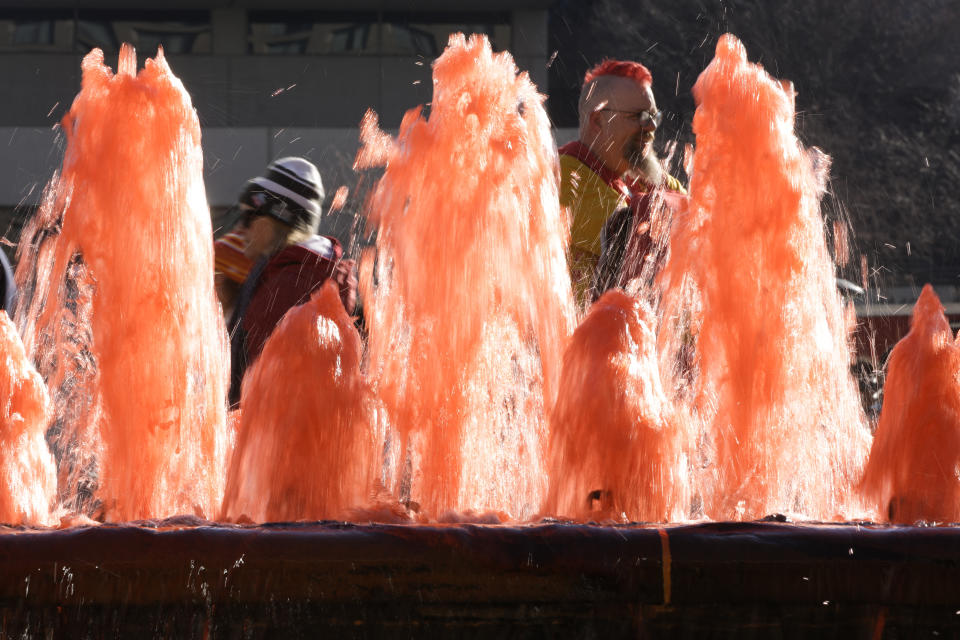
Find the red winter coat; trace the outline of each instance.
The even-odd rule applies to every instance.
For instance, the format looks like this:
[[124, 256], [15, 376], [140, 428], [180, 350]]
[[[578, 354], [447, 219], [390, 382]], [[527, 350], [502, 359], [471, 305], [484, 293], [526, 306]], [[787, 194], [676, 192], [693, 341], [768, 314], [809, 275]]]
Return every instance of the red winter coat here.
[[348, 313], [352, 313], [356, 302], [356, 279], [353, 273], [354, 261], [342, 260], [343, 252], [341, 245], [336, 239], [323, 236], [313, 236], [309, 241], [284, 248], [270, 259], [260, 276], [241, 322], [246, 334], [246, 361], [251, 364], [259, 354], [265, 341], [286, 312], [292, 307], [306, 302], [312, 293], [331, 277], [338, 283], [341, 299]]

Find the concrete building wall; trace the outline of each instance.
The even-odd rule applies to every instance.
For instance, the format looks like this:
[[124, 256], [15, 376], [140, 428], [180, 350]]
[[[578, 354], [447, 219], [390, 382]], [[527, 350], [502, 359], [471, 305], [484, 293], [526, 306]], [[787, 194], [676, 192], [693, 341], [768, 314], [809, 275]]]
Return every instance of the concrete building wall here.
[[[353, 189], [358, 178], [350, 169], [357, 145], [357, 125], [368, 107], [378, 112], [383, 128], [395, 129], [407, 109], [431, 100], [430, 60], [414, 55], [259, 55], [247, 54], [247, 8], [214, 7], [210, 10], [212, 53], [208, 55], [167, 55], [170, 65], [190, 93], [202, 126], [206, 184], [210, 206], [218, 209], [231, 204], [244, 180], [260, 172], [270, 160], [286, 155], [302, 155], [316, 161], [322, 172], [330, 196], [340, 184]], [[44, 186], [61, 161], [64, 141], [57, 125], [80, 88], [80, 52], [8, 52], [0, 52], [0, 73], [7, 98], [0, 102], [0, 199], [0, 210], [36, 205]], [[545, 94], [547, 79], [547, 12], [541, 8], [510, 10], [510, 50], [521, 69], [527, 71]], [[106, 54], [108, 65], [115, 67], [117, 54]], [[141, 60], [154, 51], [138, 51]]]

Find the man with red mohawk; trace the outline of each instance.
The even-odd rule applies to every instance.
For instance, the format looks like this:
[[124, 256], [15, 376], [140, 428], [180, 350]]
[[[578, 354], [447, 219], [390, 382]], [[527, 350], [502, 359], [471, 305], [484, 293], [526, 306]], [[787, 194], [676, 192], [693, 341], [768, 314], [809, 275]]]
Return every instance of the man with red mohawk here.
[[[653, 140], [664, 115], [657, 109], [652, 89], [652, 76], [644, 65], [630, 61], [606, 60], [586, 73], [579, 100], [579, 139], [560, 147], [561, 188], [560, 199], [571, 215], [570, 269], [577, 301], [583, 306], [599, 293], [593, 291], [594, 275], [601, 253], [601, 236], [605, 224], [615, 211], [633, 205], [632, 216], [623, 211], [622, 217], [630, 219], [635, 233], [647, 233], [638, 225], [647, 214], [645, 203], [641, 203], [642, 195], [661, 187], [671, 191], [686, 193], [679, 181], [664, 172], [653, 149]], [[618, 231], [619, 235], [632, 235]]]

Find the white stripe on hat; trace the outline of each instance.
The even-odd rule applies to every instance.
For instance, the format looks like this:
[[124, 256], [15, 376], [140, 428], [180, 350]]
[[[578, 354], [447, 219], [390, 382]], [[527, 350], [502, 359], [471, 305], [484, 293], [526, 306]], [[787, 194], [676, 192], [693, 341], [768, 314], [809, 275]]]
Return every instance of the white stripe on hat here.
[[267, 191], [284, 197], [296, 203], [307, 211], [319, 216], [321, 212], [319, 203], [294, 192], [281, 185], [264, 177], [257, 177], [251, 180], [253, 182]]

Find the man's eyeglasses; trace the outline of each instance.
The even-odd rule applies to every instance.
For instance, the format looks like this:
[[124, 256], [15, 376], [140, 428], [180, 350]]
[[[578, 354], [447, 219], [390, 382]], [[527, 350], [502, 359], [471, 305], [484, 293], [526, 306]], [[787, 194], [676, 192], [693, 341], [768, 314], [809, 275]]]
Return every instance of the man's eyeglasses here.
[[600, 110], [623, 114], [629, 119], [642, 127], [659, 127], [663, 119], [663, 111], [655, 111], [653, 112], [645, 110], [637, 111], [629, 111], [606, 108]]

